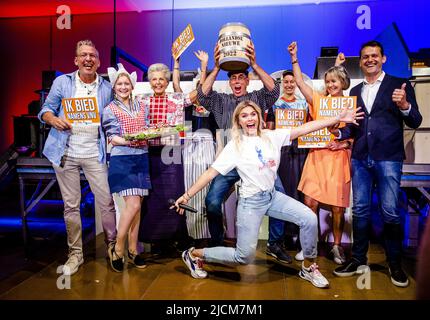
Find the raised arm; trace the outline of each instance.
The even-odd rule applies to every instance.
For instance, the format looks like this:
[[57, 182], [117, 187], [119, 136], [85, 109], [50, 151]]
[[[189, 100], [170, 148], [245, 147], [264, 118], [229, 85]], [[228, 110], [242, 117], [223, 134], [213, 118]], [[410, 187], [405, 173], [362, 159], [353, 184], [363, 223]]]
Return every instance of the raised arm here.
[[[194, 54], [200, 61], [200, 68], [201, 72], [200, 77], [200, 84], [201, 84], [206, 80], [207, 74], [208, 55], [207, 52], [200, 50], [196, 51], [198, 52], [194, 52]], [[197, 89], [194, 89], [190, 94], [190, 98], [193, 103], [196, 103], [198, 99], [198, 94]]]
[[247, 56], [250, 60], [250, 64], [252, 68], [259, 77], [261, 81], [262, 81], [264, 86], [267, 90], [272, 91], [275, 87], [275, 82], [273, 78], [259, 66], [256, 62], [256, 57], [254, 44], [251, 42], [249, 43], [246, 49], [246, 54]]
[[194, 52], [194, 54], [200, 61], [200, 72], [201, 70], [200, 79], [200, 83], [204, 83], [207, 77], [207, 72], [208, 58], [208, 53], [204, 51], [200, 50], [196, 51], [198, 52]]
[[298, 61], [297, 54], [298, 49], [297, 44], [296, 42], [292, 42], [288, 47], [288, 50], [291, 57], [291, 61], [295, 80], [297, 85], [304, 96], [306, 100], [310, 106], [313, 104], [313, 88], [306, 84], [303, 78], [300, 66]]
[[204, 82], [201, 81], [203, 94], [206, 95], [210, 92], [218, 74], [220, 70], [219, 63], [220, 53], [219, 49], [218, 44], [217, 44], [214, 49], [214, 62], [215, 64], [214, 68], [211, 73], [207, 76]]
[[337, 55], [335, 63], [335, 66], [339, 66], [343, 64], [346, 60], [345, 55], [341, 52]]
[[174, 60], [174, 65], [172, 77], [173, 85], [174, 92], [177, 92], [182, 93], [183, 92], [180, 86], [180, 65], [179, 61], [180, 57], [178, 57], [178, 58]]

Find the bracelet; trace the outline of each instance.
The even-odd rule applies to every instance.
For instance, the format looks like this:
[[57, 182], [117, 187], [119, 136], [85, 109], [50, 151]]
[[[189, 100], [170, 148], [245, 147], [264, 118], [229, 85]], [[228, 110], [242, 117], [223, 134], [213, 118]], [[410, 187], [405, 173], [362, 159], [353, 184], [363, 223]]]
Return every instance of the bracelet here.
[[191, 198], [188, 193], [187, 190], [183, 195], [182, 197], [187, 201], [189, 201]]
[[299, 63], [298, 62], [297, 58], [296, 60], [291, 61], [291, 64]]

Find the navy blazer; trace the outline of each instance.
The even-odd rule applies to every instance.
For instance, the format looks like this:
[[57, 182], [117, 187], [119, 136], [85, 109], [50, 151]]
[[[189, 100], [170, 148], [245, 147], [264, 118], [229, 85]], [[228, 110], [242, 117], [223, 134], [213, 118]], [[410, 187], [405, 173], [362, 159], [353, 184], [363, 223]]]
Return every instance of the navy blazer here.
[[[369, 115], [361, 96], [363, 82], [351, 89], [350, 96], [357, 96], [357, 106], [362, 108], [365, 113], [364, 119], [359, 121], [359, 126], [349, 124], [345, 127], [341, 129], [341, 139], [354, 138], [354, 142], [352, 152], [352, 158], [360, 160], [366, 160], [369, 154], [373, 160], [401, 161], [405, 158], [403, 134], [403, 122], [409, 127], [414, 129], [419, 127], [422, 121], [422, 117], [418, 109], [414, 90], [408, 80], [394, 77], [386, 74], [377, 93], [373, 106]], [[392, 101], [392, 96], [394, 89], [400, 89], [403, 83], [406, 83], [406, 92], [407, 96], [406, 100], [411, 104], [411, 109], [408, 116], [404, 116], [395, 102]]]

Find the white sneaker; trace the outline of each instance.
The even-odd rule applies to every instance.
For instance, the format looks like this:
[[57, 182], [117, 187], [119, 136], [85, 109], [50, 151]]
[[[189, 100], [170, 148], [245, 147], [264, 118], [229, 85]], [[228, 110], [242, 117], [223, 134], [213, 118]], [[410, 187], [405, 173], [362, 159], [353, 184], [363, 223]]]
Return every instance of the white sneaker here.
[[182, 259], [190, 271], [193, 278], [200, 279], [206, 278], [208, 276], [207, 272], [203, 269], [203, 260], [199, 258], [192, 258], [190, 252], [194, 251], [194, 247], [192, 247], [182, 253]]
[[80, 265], [82, 265], [84, 261], [82, 254], [76, 254], [71, 253], [73, 254], [69, 254], [69, 257], [65, 264], [63, 266], [63, 273], [64, 275], [68, 275], [70, 276], [74, 274], [78, 271]]
[[333, 245], [332, 249], [329, 253], [333, 254], [333, 259], [335, 263], [341, 265], [345, 263], [346, 261], [343, 248], [339, 245]]
[[309, 281], [315, 286], [319, 288], [327, 288], [329, 287], [329, 283], [327, 279], [320, 273], [318, 265], [314, 262], [309, 268], [305, 268], [303, 262], [302, 264], [302, 268], [300, 272], [299, 271], [299, 276], [303, 279]]
[[295, 260], [300, 261], [304, 261], [304, 259], [303, 250], [302, 250], [295, 255]]

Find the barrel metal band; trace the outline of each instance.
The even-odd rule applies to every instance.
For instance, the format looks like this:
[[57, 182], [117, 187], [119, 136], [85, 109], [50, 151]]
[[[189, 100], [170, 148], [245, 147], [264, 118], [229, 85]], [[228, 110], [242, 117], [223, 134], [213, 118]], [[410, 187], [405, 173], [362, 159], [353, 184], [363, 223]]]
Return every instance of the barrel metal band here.
[[236, 32], [232, 31], [234, 32], [227, 32], [220, 35], [219, 34], [218, 40], [223, 37], [230, 36], [239, 36], [247, 38], [251, 40], [251, 39], [250, 35], [249, 35], [245, 33], [240, 32]]
[[222, 53], [224, 53], [232, 51], [241, 51], [246, 52], [246, 49], [242, 47], [238, 46], [227, 46], [229, 47], [221, 48], [219, 51]]

